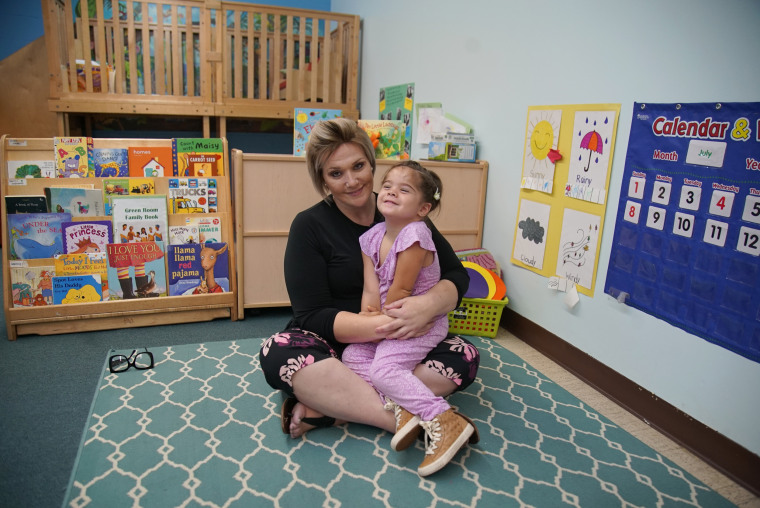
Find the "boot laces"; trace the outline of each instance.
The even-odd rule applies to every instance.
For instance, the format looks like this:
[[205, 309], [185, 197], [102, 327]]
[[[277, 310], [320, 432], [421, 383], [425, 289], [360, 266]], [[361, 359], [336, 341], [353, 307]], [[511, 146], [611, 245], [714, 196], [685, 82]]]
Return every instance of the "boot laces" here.
[[425, 452], [428, 456], [434, 454], [442, 438], [441, 431], [441, 425], [437, 417], [430, 421], [424, 421], [420, 422], [421, 427], [425, 430]]
[[390, 410], [394, 411], [396, 422], [397, 429], [401, 423], [401, 415], [402, 417], [401, 407], [390, 399], [386, 399], [386, 402], [384, 406], [384, 410]]

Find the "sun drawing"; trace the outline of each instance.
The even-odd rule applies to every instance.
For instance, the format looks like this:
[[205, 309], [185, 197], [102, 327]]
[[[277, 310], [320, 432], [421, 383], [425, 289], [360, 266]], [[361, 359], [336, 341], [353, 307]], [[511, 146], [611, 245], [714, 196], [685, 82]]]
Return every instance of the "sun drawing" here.
[[547, 156], [549, 152], [556, 144], [559, 128], [559, 121], [555, 111], [541, 111], [530, 117], [527, 134], [527, 140], [529, 144], [529, 150], [526, 149], [525, 160], [525, 168], [527, 173], [544, 173], [553, 171], [553, 164]]

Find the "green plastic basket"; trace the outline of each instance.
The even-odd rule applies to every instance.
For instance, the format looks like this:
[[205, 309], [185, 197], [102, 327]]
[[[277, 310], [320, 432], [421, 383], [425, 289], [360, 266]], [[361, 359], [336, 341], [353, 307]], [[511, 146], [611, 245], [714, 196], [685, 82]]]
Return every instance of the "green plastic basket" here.
[[461, 305], [448, 314], [449, 332], [453, 333], [476, 336], [483, 336], [494, 338], [497, 334], [503, 308], [509, 302], [505, 296], [504, 300], [495, 300], [471, 298], [463, 298]]

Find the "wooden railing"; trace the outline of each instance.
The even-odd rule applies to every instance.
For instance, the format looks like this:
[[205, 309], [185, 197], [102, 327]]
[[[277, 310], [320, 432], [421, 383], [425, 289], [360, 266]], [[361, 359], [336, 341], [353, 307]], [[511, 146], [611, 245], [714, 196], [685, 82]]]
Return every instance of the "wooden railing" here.
[[122, 0], [81, 0], [81, 4], [67, 0], [42, 0], [50, 75], [50, 109], [59, 113], [59, 130], [63, 135], [68, 129], [66, 113], [97, 113], [202, 116], [207, 124], [209, 118], [241, 117], [256, 118], [292, 118], [294, 107], [342, 108], [344, 116], [358, 118], [359, 17], [352, 15], [242, 3], [205, 0], [162, 0], [158, 1]]

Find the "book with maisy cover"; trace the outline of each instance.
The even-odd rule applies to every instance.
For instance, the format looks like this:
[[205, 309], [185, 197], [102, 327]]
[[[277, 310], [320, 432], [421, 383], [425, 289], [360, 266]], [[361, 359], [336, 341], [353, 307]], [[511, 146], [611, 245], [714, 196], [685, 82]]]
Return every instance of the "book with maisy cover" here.
[[7, 214], [9, 244], [9, 259], [32, 259], [51, 258], [64, 252], [61, 230], [63, 222], [71, 222], [71, 213], [29, 213], [27, 214]]
[[172, 148], [174, 176], [183, 177], [204, 177], [223, 176], [225, 172], [224, 144], [222, 138], [173, 138], [172, 143]]
[[167, 296], [166, 280], [165, 255], [163, 242], [147, 241], [145, 242], [117, 243], [107, 244], [109, 294], [109, 300], [119, 300]]

